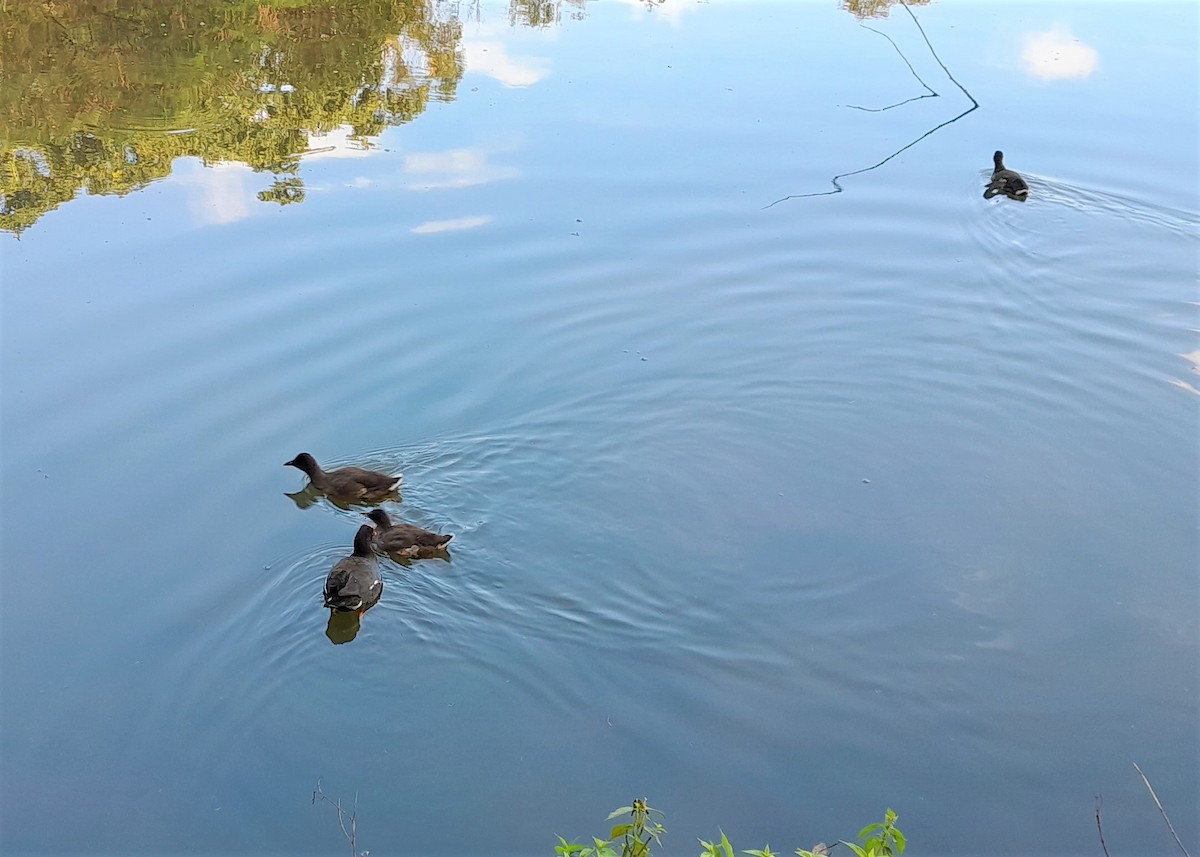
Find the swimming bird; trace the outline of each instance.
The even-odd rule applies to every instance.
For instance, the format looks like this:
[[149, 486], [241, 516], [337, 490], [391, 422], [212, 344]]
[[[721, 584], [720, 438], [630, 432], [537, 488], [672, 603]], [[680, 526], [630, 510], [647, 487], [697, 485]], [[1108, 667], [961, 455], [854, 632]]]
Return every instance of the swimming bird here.
[[372, 504], [395, 496], [403, 477], [399, 474], [391, 475], [350, 466], [326, 472], [309, 453], [301, 453], [284, 465], [296, 467], [308, 475], [312, 487], [336, 503], [349, 504]]
[[996, 150], [993, 157], [994, 169], [987, 188], [984, 193], [984, 198], [989, 199], [998, 194], [1003, 194], [1011, 199], [1022, 201], [1028, 198], [1029, 190], [1028, 184], [1017, 172], [1006, 168], [1003, 162], [1003, 151]]
[[374, 509], [364, 515], [375, 522], [374, 535], [375, 546], [381, 551], [395, 557], [422, 558], [429, 558], [444, 550], [454, 536], [435, 533], [411, 524], [400, 522], [393, 525], [387, 513], [380, 509]]
[[354, 540], [352, 554], [339, 560], [331, 569], [324, 586], [324, 606], [341, 613], [355, 612], [360, 615], [379, 601], [383, 589], [378, 560], [371, 548], [372, 527], [364, 524], [357, 531]]

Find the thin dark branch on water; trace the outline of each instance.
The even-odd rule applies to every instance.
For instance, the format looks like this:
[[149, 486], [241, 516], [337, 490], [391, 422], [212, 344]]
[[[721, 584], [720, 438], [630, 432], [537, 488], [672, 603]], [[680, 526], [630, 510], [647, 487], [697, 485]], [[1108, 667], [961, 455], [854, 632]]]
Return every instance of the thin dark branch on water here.
[[839, 183], [839, 179], [867, 172], [880, 167], [942, 128], [959, 120], [978, 108], [977, 104], [960, 114], [934, 127], [903, 147], [877, 163], [868, 167], [834, 176], [830, 180], [837, 190], [791, 195], [778, 199], [763, 208], [766, 209], [786, 200], [836, 194], [844, 191]]
[[920, 96], [916, 96], [883, 108], [869, 108], [853, 105], [847, 105], [847, 107], [867, 112], [883, 112], [914, 101], [932, 97], [940, 97], [938, 93], [931, 89], [920, 77], [906, 57], [891, 37], [881, 31], [863, 24], [862, 27], [883, 37], [888, 40], [909, 69], [916, 80], [926, 89], [928, 94]]
[[1103, 800], [1102, 795], [1098, 794], [1095, 797], [1095, 817], [1100, 841], [1105, 857], [1109, 857], [1109, 853], [1106, 846], [1103, 833], [1101, 819], [1101, 811]]
[[[875, 170], [944, 127], [957, 121], [979, 108], [979, 103], [953, 76], [937, 54], [915, 15], [904, 0], [899, 0], [909, 14], [934, 58], [950, 80], [963, 92], [970, 101], [972, 106], [956, 116], [937, 125], [877, 163], [867, 167], [833, 176], [830, 181], [836, 189], [829, 191], [787, 195], [774, 201], [762, 208], [766, 209], [788, 200], [839, 194], [845, 190], [838, 180], [848, 177]], [[913, 69], [914, 76], [935, 96], [939, 95], [929, 88]], [[931, 96], [921, 96], [908, 100], [912, 101]], [[896, 50], [900, 52], [893, 41], [889, 38]], [[912, 68], [905, 57], [905, 62]]]
[[1171, 822], [1145, 774], [1136, 762], [1132, 762], [1133, 766], [1137, 770], [1165, 821], [1170, 832], [1174, 838], [1178, 846], [1186, 857], [1191, 857], [1179, 838]]
[[[356, 791], [353, 807], [348, 814], [343, 807], [339, 797], [336, 802], [325, 795], [321, 787], [321, 782], [319, 778], [312, 799], [313, 806], [318, 798], [335, 807], [338, 817], [339, 825], [344, 836], [350, 845], [353, 857], [358, 857], [356, 838], [356, 822], [358, 795]], [[350, 827], [347, 831], [346, 822], [347, 817], [349, 821]]]
[[937, 54], [917, 18], [908, 5], [904, 0], [900, 0], [901, 4], [909, 14], [935, 59], [948, 77], [967, 97], [975, 107], [979, 107], [978, 103], [974, 98], [953, 76]]
[[848, 108], [858, 110], [865, 112], [883, 112], [915, 101], [933, 97], [940, 97], [935, 93], [932, 95], [924, 95], [911, 97], [900, 102], [880, 108], [869, 108], [856, 105], [844, 105]]

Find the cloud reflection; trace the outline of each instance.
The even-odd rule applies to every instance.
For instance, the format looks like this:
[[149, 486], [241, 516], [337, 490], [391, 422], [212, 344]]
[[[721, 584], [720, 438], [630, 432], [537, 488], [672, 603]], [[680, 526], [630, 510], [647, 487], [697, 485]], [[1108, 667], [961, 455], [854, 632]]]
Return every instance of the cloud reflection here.
[[493, 152], [480, 148], [468, 149], [464, 148], [437, 152], [415, 153], [404, 156], [403, 171], [411, 180], [408, 185], [410, 189], [420, 190], [467, 187], [519, 176], [519, 171], [515, 167], [492, 164], [487, 161]]
[[432, 221], [427, 221], [415, 227], [411, 231], [415, 234], [429, 234], [453, 231], [461, 231], [474, 228], [488, 224], [493, 220], [493, 216], [469, 216], [460, 218]]
[[[1200, 350], [1178, 355], [1192, 364], [1193, 372], [1200, 373]], [[1170, 379], [1169, 383], [1194, 394], [1200, 395], [1200, 390], [1191, 383], [1181, 379]]]
[[1076, 38], [1064, 28], [1060, 26], [1049, 31], [1027, 34], [1021, 59], [1027, 73], [1041, 80], [1072, 79], [1087, 78], [1095, 72], [1099, 64], [1099, 55], [1095, 49]]
[[617, 0], [622, 4], [636, 8], [648, 14], [635, 16], [639, 19], [643, 20], [653, 17], [664, 21], [673, 26], [679, 26], [685, 13], [696, 9], [701, 5], [700, 0]]
[[514, 88], [526, 87], [539, 82], [550, 74], [550, 60], [539, 57], [509, 57], [507, 47], [502, 41], [464, 38], [463, 47], [466, 68], [468, 72], [480, 73], [491, 77], [507, 87]]
[[305, 160], [314, 160], [324, 158], [349, 158], [364, 157], [377, 150], [370, 148], [361, 138], [352, 140], [353, 128], [348, 125], [343, 125], [324, 134], [308, 134], [308, 145], [306, 150], [301, 153]]
[[240, 221], [250, 216], [252, 206], [256, 204], [256, 192], [250, 184], [255, 175], [251, 168], [241, 163], [220, 162], [206, 166], [194, 161], [186, 171], [180, 170], [182, 183], [198, 192], [189, 193], [189, 206], [199, 224], [224, 224]]

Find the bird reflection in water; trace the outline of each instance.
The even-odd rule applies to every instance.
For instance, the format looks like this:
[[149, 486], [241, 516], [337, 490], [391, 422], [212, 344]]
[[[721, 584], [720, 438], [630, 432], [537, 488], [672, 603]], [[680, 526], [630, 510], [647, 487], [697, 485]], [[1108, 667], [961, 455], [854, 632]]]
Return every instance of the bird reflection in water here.
[[325, 633], [332, 644], [339, 645], [353, 641], [361, 628], [362, 615], [367, 611], [359, 612], [341, 612], [331, 609]]

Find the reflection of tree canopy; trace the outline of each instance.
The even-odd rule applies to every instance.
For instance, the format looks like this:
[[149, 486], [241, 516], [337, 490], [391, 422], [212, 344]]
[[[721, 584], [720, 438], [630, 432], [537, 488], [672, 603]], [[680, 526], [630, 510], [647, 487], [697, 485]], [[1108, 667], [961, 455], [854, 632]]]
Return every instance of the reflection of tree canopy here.
[[[535, 27], [547, 27], [558, 23], [561, 18], [563, 0], [509, 0], [509, 23]], [[587, 0], [565, 0], [570, 9], [570, 16], [580, 20], [583, 16]]]
[[362, 140], [421, 114], [430, 99], [451, 100], [464, 69], [458, 51], [462, 28], [454, 16], [440, 15], [432, 0], [58, 0], [45, 2], [7, 3], [0, 45], [0, 228], [18, 232], [84, 188], [91, 193], [127, 193], [169, 173], [174, 158], [191, 155], [207, 162], [240, 161], [257, 170], [286, 174], [259, 198], [285, 203], [303, 200], [303, 184], [293, 176], [311, 135], [349, 125], [352, 138]]
[[928, 4], [931, 0], [840, 0], [841, 7], [859, 19], [868, 18], [877, 18], [888, 17], [891, 6], [903, 3], [911, 6]]

